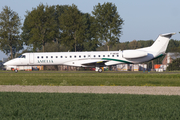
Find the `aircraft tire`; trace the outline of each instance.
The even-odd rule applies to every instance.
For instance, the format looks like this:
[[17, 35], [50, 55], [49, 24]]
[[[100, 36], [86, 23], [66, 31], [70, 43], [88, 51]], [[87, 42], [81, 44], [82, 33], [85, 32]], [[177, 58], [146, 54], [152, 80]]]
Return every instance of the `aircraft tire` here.
[[100, 67], [98, 70], [99, 73], [102, 73], [102, 69]]
[[18, 71], [17, 69], [14, 70], [16, 74]]

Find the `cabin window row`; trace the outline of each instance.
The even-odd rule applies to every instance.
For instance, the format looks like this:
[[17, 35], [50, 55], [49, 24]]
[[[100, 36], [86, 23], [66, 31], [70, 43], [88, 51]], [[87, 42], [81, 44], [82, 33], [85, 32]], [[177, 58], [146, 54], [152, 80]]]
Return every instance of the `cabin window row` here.
[[[57, 56], [37, 56], [38, 60], [40, 58], [44, 59], [42, 58], [57, 58], [59, 57]], [[92, 56], [88, 55], [89, 56], [83, 55], [85, 56], [81, 55], [77, 56], [75, 54], [74, 58], [80, 57], [79, 58], [83, 57], [86, 58], [86, 57], [90, 58]], [[96, 58], [97, 57], [101, 57], [101, 55], [93, 55], [92, 57]], [[59, 58], [67, 58], [68, 56], [60, 56]], [[115, 55], [111, 55], [111, 57], [115, 57]], [[73, 56], [69, 56], [70, 57], [68, 58], [73, 58]], [[110, 57], [110, 55], [107, 55], [106, 57]], [[105, 57], [105, 56], [106, 55], [102, 55], [102, 57]], [[119, 55], [116, 55], [116, 57], [119, 57]]]

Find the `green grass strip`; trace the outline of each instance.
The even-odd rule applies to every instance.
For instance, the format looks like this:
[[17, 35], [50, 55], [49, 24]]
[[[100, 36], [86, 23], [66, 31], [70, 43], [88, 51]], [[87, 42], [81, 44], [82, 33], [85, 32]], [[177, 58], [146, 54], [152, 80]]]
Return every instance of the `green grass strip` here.
[[48, 71], [42, 72], [39, 71], [35, 72], [23, 72], [21, 71], [17, 73], [11, 72], [1, 72], [0, 75], [0, 85], [40, 85], [61, 86], [180, 86], [180, 75], [179, 73], [175, 73], [175, 74], [170, 72], [164, 73], [158, 73], [138, 72], [133, 73], [125, 72], [121, 72], [117, 73], [113, 72], [105, 72], [101, 73], [91, 72], [52, 72]]
[[56, 93], [12, 93], [0, 92], [0, 119], [59, 119], [74, 119], [72, 120], [81, 119], [100, 119], [104, 120], [121, 119], [130, 119], [134, 120], [139, 119], [158, 119], [156, 120], [163, 119], [174, 120], [180, 118], [180, 96], [165, 96], [159, 95], [161, 96], [149, 95], [133, 95], [111, 94], [76, 94], [60, 93], [62, 94]]

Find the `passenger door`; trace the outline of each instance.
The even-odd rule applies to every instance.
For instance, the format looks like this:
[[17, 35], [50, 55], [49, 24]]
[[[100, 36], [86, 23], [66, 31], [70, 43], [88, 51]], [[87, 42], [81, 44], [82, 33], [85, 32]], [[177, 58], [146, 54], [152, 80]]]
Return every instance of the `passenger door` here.
[[34, 64], [34, 53], [29, 53], [29, 61], [30, 65], [33, 64]]

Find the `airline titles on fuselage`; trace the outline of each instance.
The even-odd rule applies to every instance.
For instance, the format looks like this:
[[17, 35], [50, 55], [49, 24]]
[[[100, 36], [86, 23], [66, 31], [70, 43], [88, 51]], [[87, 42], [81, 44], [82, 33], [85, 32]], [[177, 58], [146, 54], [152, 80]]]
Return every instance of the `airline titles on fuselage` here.
[[38, 60], [38, 63], [53, 63], [53, 60]]

